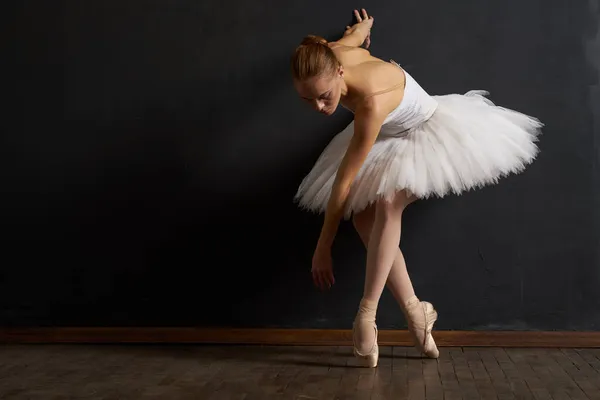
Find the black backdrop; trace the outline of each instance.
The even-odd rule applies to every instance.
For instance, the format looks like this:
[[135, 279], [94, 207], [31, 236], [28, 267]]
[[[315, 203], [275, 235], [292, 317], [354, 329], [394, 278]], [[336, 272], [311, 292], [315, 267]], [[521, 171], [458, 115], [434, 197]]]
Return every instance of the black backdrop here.
[[[328, 118], [311, 111], [293, 92], [287, 58], [305, 34], [314, 33], [334, 40], [350, 20], [353, 8], [366, 6], [375, 17], [371, 50], [377, 56], [398, 61], [432, 94], [461, 93], [471, 89], [487, 89], [496, 103], [534, 115], [546, 123], [539, 159], [523, 174], [503, 180], [502, 184], [458, 197], [428, 200], [412, 205], [405, 214], [402, 245], [419, 296], [433, 302], [441, 314], [437, 329], [566, 329], [596, 330], [600, 329], [599, 76], [598, 2], [557, 0], [374, 1], [364, 4], [341, 1], [214, 1], [71, 0], [63, 2], [19, 1], [13, 23], [5, 26], [13, 41], [4, 59], [3, 87], [1, 216], [3, 233], [0, 274], [0, 326], [92, 325], [350, 328], [362, 292], [365, 252], [349, 222], [343, 222], [333, 251], [337, 283], [330, 292], [320, 293], [311, 285], [310, 264], [322, 217], [299, 210], [292, 201], [296, 188], [327, 142], [351, 120], [345, 109]], [[401, 328], [406, 325], [389, 292], [384, 293], [378, 317], [379, 328]]]

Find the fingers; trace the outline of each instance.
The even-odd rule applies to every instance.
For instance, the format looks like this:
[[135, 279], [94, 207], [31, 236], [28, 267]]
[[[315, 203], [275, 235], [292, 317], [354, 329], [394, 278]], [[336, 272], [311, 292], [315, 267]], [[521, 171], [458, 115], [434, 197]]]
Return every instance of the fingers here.
[[321, 290], [325, 290], [330, 289], [335, 282], [334, 277], [332, 271], [312, 271], [312, 275], [315, 286]]
[[329, 284], [329, 289], [334, 283], [335, 285], [335, 280], [334, 278], [333, 271], [329, 270], [327, 274], [327, 280]]
[[313, 281], [316, 287], [320, 289], [321, 290], [325, 290], [326, 285], [324, 281], [320, 272], [318, 271], [313, 271], [312, 273], [313, 277]]
[[357, 10], [355, 8], [354, 13], [358, 23], [363, 22], [361, 21], [371, 19], [374, 17], [369, 17], [368, 13], [367, 13], [366, 9], [362, 8], [361, 10], [362, 14]]
[[328, 284], [326, 279], [322, 272], [320, 273], [319, 274], [319, 288], [324, 291], [325, 290], [327, 289], [329, 285]]
[[330, 288], [331, 286], [329, 280], [325, 271], [322, 271], [320, 274], [321, 290], [325, 290]]
[[371, 41], [370, 34], [370, 28], [373, 22], [374, 18], [371, 16], [369, 16], [365, 8], [362, 8], [360, 14], [359, 11], [355, 9], [354, 12], [355, 18], [356, 16], [357, 23], [360, 23], [364, 21], [368, 21], [369, 28], [369, 32], [366, 37], [364, 43], [364, 47], [368, 49], [370, 45]]
[[315, 286], [321, 289], [322, 285], [321, 281], [320, 280], [320, 276], [318, 272], [313, 270], [312, 272], [313, 282]]
[[328, 282], [326, 276], [323, 271], [318, 272], [319, 287], [323, 291], [327, 289], [331, 286]]

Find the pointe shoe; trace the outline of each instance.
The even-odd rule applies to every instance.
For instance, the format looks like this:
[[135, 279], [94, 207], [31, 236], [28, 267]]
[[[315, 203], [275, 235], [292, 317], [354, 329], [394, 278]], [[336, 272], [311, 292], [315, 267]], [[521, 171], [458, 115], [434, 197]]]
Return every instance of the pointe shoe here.
[[373, 328], [375, 331], [375, 337], [372, 348], [366, 353], [361, 353], [358, 349], [356, 344], [355, 335], [356, 330], [357, 326], [356, 320], [353, 326], [353, 353], [358, 361], [359, 366], [363, 367], [372, 368], [377, 367], [378, 363], [379, 352], [378, 345], [378, 331], [377, 326], [373, 323]]
[[[373, 368], [377, 366], [379, 354], [378, 343], [378, 330], [375, 321], [377, 302], [375, 302], [363, 299], [360, 303], [359, 310], [353, 323], [352, 336], [353, 334], [353, 352], [358, 361], [359, 366]], [[374, 328], [375, 334], [372, 346], [368, 351], [364, 352], [360, 351], [357, 345], [357, 331], [362, 332], [367, 331]]]
[[439, 351], [431, 334], [432, 328], [438, 317], [438, 314], [431, 303], [424, 301], [420, 301], [415, 297], [407, 302], [405, 312], [408, 324], [409, 330], [413, 337], [416, 347], [429, 358], [439, 358]]

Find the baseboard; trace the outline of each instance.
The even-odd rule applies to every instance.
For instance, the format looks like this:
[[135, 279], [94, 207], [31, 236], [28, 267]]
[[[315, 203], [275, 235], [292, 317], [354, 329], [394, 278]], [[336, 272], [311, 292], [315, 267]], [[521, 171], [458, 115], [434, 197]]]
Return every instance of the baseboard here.
[[[228, 344], [246, 345], [250, 344], [267, 345], [323, 345], [344, 346], [352, 344], [351, 330], [305, 329], [251, 329], [156, 327], [58, 327], [56, 328], [0, 328], [0, 343], [13, 344], [36, 343], [40, 344], [61, 343], [147, 343]], [[438, 345], [450, 347], [464, 346], [499, 347], [563, 347], [600, 348], [600, 332], [548, 331], [542, 332], [534, 331], [434, 331], [434, 337]], [[411, 346], [412, 342], [409, 333], [404, 330], [380, 330], [379, 335], [379, 344], [385, 346]]]

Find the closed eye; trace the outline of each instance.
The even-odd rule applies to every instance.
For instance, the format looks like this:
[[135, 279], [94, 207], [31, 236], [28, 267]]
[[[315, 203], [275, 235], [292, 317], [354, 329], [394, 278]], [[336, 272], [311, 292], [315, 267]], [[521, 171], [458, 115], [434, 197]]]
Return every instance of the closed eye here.
[[[318, 99], [323, 100], [327, 100], [331, 98], [331, 91], [328, 91], [319, 96]], [[307, 101], [311, 101], [311, 99], [304, 97], [301, 98]]]

